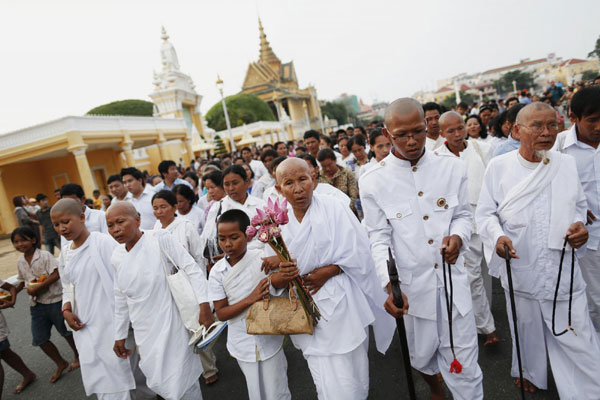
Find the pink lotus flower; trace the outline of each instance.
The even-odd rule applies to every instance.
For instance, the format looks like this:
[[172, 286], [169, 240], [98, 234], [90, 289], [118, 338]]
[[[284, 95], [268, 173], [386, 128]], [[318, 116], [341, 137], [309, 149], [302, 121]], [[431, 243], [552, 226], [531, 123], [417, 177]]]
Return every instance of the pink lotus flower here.
[[267, 228], [264, 225], [259, 228], [257, 239], [262, 242], [265, 243], [267, 243], [270, 239], [269, 229]]
[[287, 209], [285, 210], [280, 210], [280, 211], [274, 218], [275, 223], [279, 225], [284, 225], [288, 223], [289, 222], [289, 218], [287, 214]]
[[273, 237], [278, 237], [281, 235], [281, 231], [279, 227], [277, 226], [271, 226], [271, 227], [269, 230], [270, 235]]
[[248, 226], [246, 230], [246, 235], [251, 239], [255, 237], [257, 233], [257, 230], [252, 226]]
[[260, 222], [259, 224], [261, 224], [268, 223], [269, 219], [269, 217], [265, 211], [258, 209], [256, 209], [258, 218]]
[[259, 215], [254, 215], [256, 216], [252, 217], [251, 222], [252, 227], [256, 227], [262, 223], [262, 220], [261, 220]]

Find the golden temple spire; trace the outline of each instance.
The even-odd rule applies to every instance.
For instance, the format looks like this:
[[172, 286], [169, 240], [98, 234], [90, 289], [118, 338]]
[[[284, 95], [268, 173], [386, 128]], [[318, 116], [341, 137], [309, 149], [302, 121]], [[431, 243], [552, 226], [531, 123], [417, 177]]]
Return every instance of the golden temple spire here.
[[259, 61], [268, 64], [274, 62], [280, 63], [281, 62], [275, 54], [270, 46], [269, 42], [267, 40], [266, 35], [264, 31], [260, 17], [258, 18], [259, 28], [260, 46]]

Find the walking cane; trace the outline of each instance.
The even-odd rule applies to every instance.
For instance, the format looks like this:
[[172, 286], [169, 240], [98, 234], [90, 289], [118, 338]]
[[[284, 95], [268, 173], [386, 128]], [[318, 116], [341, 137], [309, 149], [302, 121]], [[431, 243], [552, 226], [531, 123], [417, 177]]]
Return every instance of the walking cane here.
[[508, 283], [509, 287], [509, 295], [511, 302], [511, 308], [513, 323], [515, 340], [520, 382], [521, 396], [523, 400], [525, 399], [525, 394], [523, 372], [521, 357], [519, 340], [517, 324], [517, 317], [514, 294], [512, 275], [510, 261], [510, 257], [509, 248], [506, 244], [504, 247], [507, 272]]
[[[396, 322], [403, 356], [404, 366], [409, 392], [409, 396], [411, 400], [416, 400], [416, 396], [413, 378], [412, 375], [412, 371], [405, 327], [403, 317], [396, 318]], [[403, 308], [404, 304], [398, 278], [397, 267], [390, 248], [388, 248], [389, 258], [387, 262], [389, 276], [392, 292], [394, 305], [399, 308]]]

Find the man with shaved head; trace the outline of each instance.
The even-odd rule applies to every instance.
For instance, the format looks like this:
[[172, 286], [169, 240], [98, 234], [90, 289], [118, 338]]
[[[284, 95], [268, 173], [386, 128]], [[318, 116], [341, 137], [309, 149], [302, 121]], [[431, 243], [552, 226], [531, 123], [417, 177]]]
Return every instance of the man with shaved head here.
[[[514, 294], [525, 382], [516, 381], [517, 386], [524, 385], [528, 392], [547, 388], [547, 361], [549, 358], [560, 399], [600, 399], [600, 382], [597, 377], [600, 366], [600, 343], [589, 316], [584, 284], [577, 260], [560, 256], [567, 240], [569, 246], [568, 251], [582, 247], [588, 241], [588, 232], [585, 227], [587, 208], [586, 200], [578, 175], [575, 161], [571, 156], [550, 150], [553, 146], [559, 129], [555, 110], [547, 104], [535, 102], [519, 110], [513, 130], [520, 136], [521, 149], [493, 158], [486, 171], [476, 213], [476, 222], [485, 247], [485, 253], [491, 274], [500, 278], [507, 297], [507, 309], [510, 308], [509, 288], [504, 260], [506, 246], [511, 258]], [[518, 377], [519, 373], [513, 345], [512, 377]], [[559, 269], [563, 260], [562, 280], [558, 281]], [[514, 344], [514, 327], [509, 317]]]
[[[472, 216], [469, 201], [465, 164], [452, 154], [435, 154], [425, 146], [427, 124], [423, 109], [417, 101], [404, 97], [391, 103], [386, 110], [383, 133], [393, 144], [391, 153], [362, 176], [359, 182], [361, 200], [365, 217], [363, 221], [368, 231], [373, 256], [382, 291], [390, 293], [384, 307], [393, 317], [405, 319], [412, 366], [421, 372], [430, 387], [433, 399], [444, 399], [444, 389], [435, 374], [441, 373], [455, 399], [483, 399], [482, 374], [477, 362], [478, 351], [477, 336], [467, 273], [464, 267], [461, 252], [466, 250], [471, 236]], [[455, 358], [464, 366], [461, 374], [451, 373], [450, 365], [454, 358], [450, 343], [444, 287], [443, 251], [451, 269], [454, 295], [451, 300]], [[390, 247], [395, 254], [399, 276], [406, 299], [404, 309], [398, 309], [393, 303], [386, 263]]]
[[[281, 162], [276, 171], [277, 189], [288, 201], [291, 207], [288, 224], [282, 226], [282, 236], [293, 258], [297, 260], [297, 269], [323, 316], [314, 329], [313, 335], [292, 335], [291, 339], [302, 352], [307, 362], [316, 387], [319, 399], [366, 399], [369, 391], [368, 326], [373, 325], [378, 351], [384, 353], [389, 346], [394, 330], [394, 321], [385, 311], [383, 307], [385, 296], [380, 287], [369, 250], [367, 235], [347, 204], [333, 197], [314, 192], [313, 178], [306, 162], [301, 159], [291, 158]], [[287, 288], [287, 282], [273, 282], [274, 287]]]
[[183, 270], [188, 277], [203, 312], [211, 313], [207, 300], [207, 284], [206, 275], [182, 245], [166, 230], [140, 230], [140, 218], [134, 205], [129, 202], [119, 202], [110, 206], [106, 215], [109, 232], [120, 245], [114, 249], [111, 260], [115, 273], [114, 295], [115, 299], [115, 327], [111, 333], [114, 339], [114, 354], [122, 360], [132, 356], [133, 345], [127, 341], [130, 323], [141, 356], [139, 367], [145, 376], [148, 387], [164, 399], [202, 399], [198, 378], [203, 373], [200, 358], [193, 353], [188, 346], [190, 336], [183, 322], [168, 285], [166, 272], [174, 268]]
[[59, 272], [63, 289], [63, 305], [62, 312], [65, 320], [74, 332], [73, 337], [80, 356], [81, 373], [86, 395], [96, 394], [99, 399], [124, 400], [130, 399], [129, 391], [136, 388], [131, 368], [128, 362], [115, 357], [112, 349], [114, 342], [113, 338], [115, 307], [114, 282], [114, 270], [110, 264], [111, 255], [117, 244], [110, 236], [99, 232], [90, 232], [86, 226], [86, 216], [79, 201], [69, 198], [62, 198], [51, 208], [51, 217], [55, 230], [67, 240], [60, 253]]
[[[484, 172], [489, 161], [490, 145], [476, 140], [467, 140], [468, 136], [466, 130], [464, 121], [461, 115], [453, 110], [443, 114], [439, 119], [441, 135], [445, 138], [445, 144], [436, 150], [440, 154], [448, 154], [459, 158], [465, 161], [467, 170], [469, 203], [473, 212], [475, 212], [483, 179]], [[478, 332], [487, 336], [484, 346], [494, 345], [498, 343], [494, 321], [490, 307], [492, 291], [492, 280], [487, 270], [487, 266], [483, 260], [483, 245], [474, 225], [468, 249], [464, 254], [465, 266], [469, 279], [473, 304], [475, 320]]]

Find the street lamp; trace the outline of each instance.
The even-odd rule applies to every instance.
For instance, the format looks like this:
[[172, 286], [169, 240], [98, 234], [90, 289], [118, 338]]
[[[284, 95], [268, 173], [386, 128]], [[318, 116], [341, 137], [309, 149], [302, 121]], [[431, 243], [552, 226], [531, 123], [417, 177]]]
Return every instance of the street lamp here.
[[516, 84], [517, 86], [516, 80], [514, 80], [512, 81], [513, 89], [513, 90], [516, 95], [517, 91], [517, 87]]
[[234, 141], [232, 133], [231, 126], [229, 118], [223, 91], [224, 85], [223, 81], [221, 79], [218, 74], [218, 79], [216, 83], [216, 85], [220, 93], [222, 102], [222, 105], [224, 113], [226, 124], [228, 131], [230, 140], [231, 150], [232, 153], [236, 150]]

